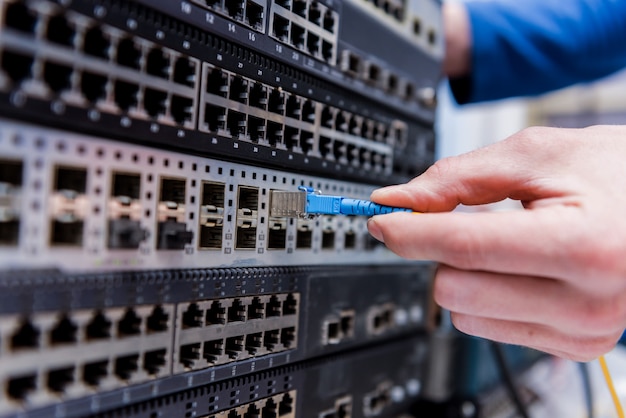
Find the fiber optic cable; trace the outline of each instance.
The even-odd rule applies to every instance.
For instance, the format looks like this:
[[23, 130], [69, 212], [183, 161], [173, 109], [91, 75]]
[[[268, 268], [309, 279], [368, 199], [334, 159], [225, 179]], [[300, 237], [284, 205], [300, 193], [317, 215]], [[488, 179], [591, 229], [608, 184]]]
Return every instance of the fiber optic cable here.
[[408, 212], [417, 213], [410, 209], [404, 208], [381, 205], [367, 200], [354, 199], [341, 196], [329, 195], [324, 195], [310, 187], [300, 186], [297, 192], [277, 191], [272, 191], [270, 207], [270, 216], [283, 217], [294, 217], [309, 218], [321, 215], [350, 215], [371, 216], [396, 212]]
[[626, 418], [616, 391], [604, 356], [600, 356], [598, 359], [606, 382], [616, 409], [617, 414], [619, 418]]

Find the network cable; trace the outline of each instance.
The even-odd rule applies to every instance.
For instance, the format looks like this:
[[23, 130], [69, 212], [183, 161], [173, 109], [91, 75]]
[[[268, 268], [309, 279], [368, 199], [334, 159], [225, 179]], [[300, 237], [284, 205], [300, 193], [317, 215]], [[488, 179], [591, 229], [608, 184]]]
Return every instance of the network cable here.
[[300, 186], [297, 192], [279, 191], [272, 191], [270, 207], [270, 216], [277, 217], [288, 217], [311, 218], [321, 215], [352, 215], [371, 216], [396, 212], [411, 212], [416, 213], [412, 209], [388, 206], [381, 205], [367, 200], [354, 199], [341, 196], [329, 195], [324, 195], [310, 187]]

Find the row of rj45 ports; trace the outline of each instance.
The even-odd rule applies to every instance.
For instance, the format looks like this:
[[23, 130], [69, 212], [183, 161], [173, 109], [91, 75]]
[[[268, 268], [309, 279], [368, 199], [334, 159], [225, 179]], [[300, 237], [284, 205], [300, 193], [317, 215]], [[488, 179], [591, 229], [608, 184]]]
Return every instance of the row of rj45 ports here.
[[[317, 103], [207, 65], [201, 78], [201, 61], [137, 37], [126, 35], [116, 29], [81, 18], [64, 11], [55, 12], [35, 10], [20, 2], [0, 3], [4, 10], [5, 26], [0, 48], [0, 65], [9, 82], [0, 88], [13, 89], [19, 86], [26, 95], [61, 101], [75, 106], [92, 107], [102, 112], [128, 115], [132, 117], [207, 132], [219, 132], [233, 138], [247, 140], [267, 146], [288, 149], [325, 158], [359, 167], [387, 172], [391, 166], [391, 146], [401, 146], [406, 139], [406, 128], [402, 124], [377, 121]], [[317, 143], [322, 128], [329, 128], [323, 135], [338, 144], [329, 152]], [[388, 143], [388, 148], [372, 147], [358, 143], [360, 139]], [[240, 109], [242, 103], [250, 106], [245, 112]], [[83, 60], [76, 60], [77, 53], [83, 56]], [[198, 103], [198, 88], [202, 96]], [[354, 150], [341, 151], [352, 146]], [[319, 120], [314, 116], [321, 111]], [[289, 123], [298, 120], [305, 123]]]
[[[42, 313], [28, 317], [0, 316], [0, 338], [4, 345], [0, 358], [0, 383], [5, 389], [0, 395], [0, 412], [8, 404], [20, 402], [47, 402], [51, 399], [76, 397], [96, 389], [105, 390], [191, 370], [204, 368], [293, 349], [297, 347], [297, 315], [299, 300], [299, 294], [279, 294], [279, 295], [224, 299], [180, 305], [178, 311], [183, 314], [175, 320], [176, 307], [172, 305], [140, 306], [126, 309], [111, 308], [94, 311], [76, 311], [58, 315]], [[244, 321], [240, 317], [236, 322], [246, 324], [214, 324], [204, 330], [185, 330], [184, 325], [193, 305], [204, 304], [244, 305], [257, 308], [260, 300], [269, 302], [267, 308]], [[171, 349], [172, 341], [182, 344], [175, 350]], [[266, 309], [276, 315], [264, 319]], [[232, 330], [243, 334], [230, 336]]]
[[[313, 248], [313, 229], [322, 228], [320, 248], [326, 250], [336, 250], [341, 243], [343, 249], [352, 250], [369, 247], [370, 243], [368, 234], [358, 236], [355, 228], [349, 226], [357, 220], [350, 218], [346, 219], [342, 240], [338, 241], [337, 221], [333, 218], [323, 219], [323, 222], [272, 217], [267, 218], [267, 226], [262, 226], [266, 221], [261, 213], [265, 205], [260, 203], [262, 191], [257, 187], [240, 185], [235, 192], [234, 186], [216, 182], [202, 182], [199, 201], [199, 224], [196, 232], [186, 229], [187, 182], [184, 178], [160, 178], [160, 187], [157, 207], [158, 219], [155, 244], [157, 249], [181, 249], [190, 244], [196, 233], [198, 249], [219, 250], [224, 249], [225, 225], [235, 225], [234, 248], [244, 250], [258, 248], [257, 232], [260, 227], [267, 228], [267, 249], [272, 250], [285, 250], [288, 245], [288, 231], [295, 227], [295, 239], [293, 244], [296, 249], [309, 250]], [[52, 175], [52, 189], [50, 195], [50, 221], [49, 244], [54, 247], [81, 247], [84, 241], [86, 220], [88, 216], [88, 171], [86, 167], [56, 166]], [[107, 245], [109, 249], [137, 249], [150, 238], [150, 232], [141, 221], [145, 210], [149, 210], [142, 201], [142, 177], [139, 173], [113, 172], [111, 176], [110, 198], [108, 206]], [[0, 208], [3, 212], [0, 228], [3, 232], [0, 244], [14, 246], [19, 244], [21, 217], [19, 205], [23, 181], [23, 163], [13, 160], [0, 160], [0, 183], [6, 198]]]
[[257, 417], [268, 418], [294, 418], [296, 415], [296, 391], [294, 390], [288, 392], [272, 396], [267, 398], [259, 399], [249, 403], [207, 415], [204, 415], [200, 418], [253, 418]]

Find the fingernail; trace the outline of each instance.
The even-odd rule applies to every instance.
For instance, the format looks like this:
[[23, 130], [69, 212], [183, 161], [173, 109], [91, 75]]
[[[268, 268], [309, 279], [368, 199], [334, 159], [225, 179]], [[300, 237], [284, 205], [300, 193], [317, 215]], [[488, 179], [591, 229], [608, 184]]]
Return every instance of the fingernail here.
[[384, 239], [382, 231], [380, 227], [374, 218], [370, 218], [367, 222], [367, 226], [370, 234], [376, 239], [379, 241], [384, 243]]

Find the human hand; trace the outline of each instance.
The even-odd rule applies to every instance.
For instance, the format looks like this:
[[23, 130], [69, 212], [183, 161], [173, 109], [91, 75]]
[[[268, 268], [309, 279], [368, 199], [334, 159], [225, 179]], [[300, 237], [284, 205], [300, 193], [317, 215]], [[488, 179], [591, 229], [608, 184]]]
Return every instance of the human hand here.
[[455, 1], [448, 1], [443, 3], [442, 10], [442, 14], [445, 42], [445, 54], [442, 66], [444, 74], [449, 77], [461, 77], [469, 74], [471, 67], [471, 53], [472, 43], [470, 27], [470, 21], [465, 7], [461, 2]]
[[[528, 128], [501, 142], [467, 154], [438, 161], [422, 175], [405, 184], [375, 190], [370, 199], [386, 205], [409, 207], [424, 214], [397, 213], [372, 217], [368, 224], [370, 233], [399, 255], [411, 259], [428, 259], [440, 262], [434, 285], [434, 297], [437, 303], [451, 311], [454, 325], [462, 332], [502, 342], [527, 346], [559, 356], [581, 361], [590, 360], [612, 349], [626, 326], [626, 165], [626, 126], [599, 126], [583, 129]], [[474, 205], [496, 202], [506, 198], [522, 201], [525, 210], [470, 213], [448, 212], [459, 204]]]

